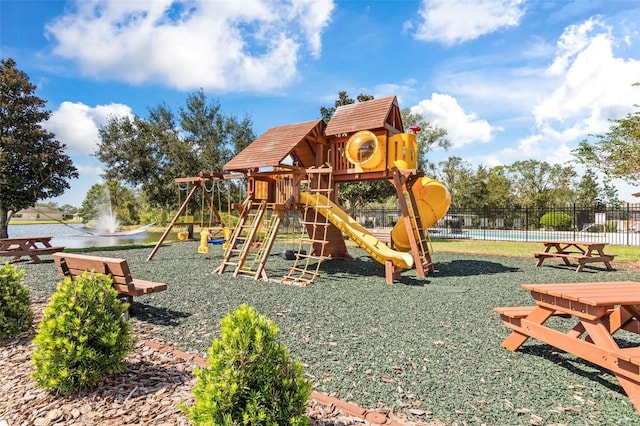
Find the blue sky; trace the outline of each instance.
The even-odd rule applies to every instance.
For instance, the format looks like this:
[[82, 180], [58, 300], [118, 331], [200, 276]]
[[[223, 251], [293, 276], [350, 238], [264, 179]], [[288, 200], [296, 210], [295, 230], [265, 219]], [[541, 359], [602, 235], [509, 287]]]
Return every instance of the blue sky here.
[[[492, 166], [530, 159], [562, 164], [573, 161], [570, 152], [582, 138], [609, 130], [608, 120], [623, 117], [640, 103], [640, 88], [631, 85], [640, 81], [640, 0], [473, 0], [367, 1], [298, 0], [279, 1], [149, 0], [128, 1], [90, 0], [0, 0], [0, 56], [15, 59], [18, 68], [26, 73], [53, 114], [44, 127], [56, 134], [80, 171], [80, 179], [71, 181], [72, 188], [54, 202], [79, 206], [91, 184], [100, 183], [101, 165], [94, 157], [98, 128], [114, 115], [134, 114], [146, 118], [147, 108], [163, 103], [177, 111], [189, 94], [202, 88], [209, 98], [221, 102], [223, 113], [252, 117], [256, 136], [271, 127], [319, 118], [319, 106], [332, 106], [338, 92], [345, 89], [353, 98], [361, 92], [379, 97], [397, 95], [401, 108], [408, 107], [449, 132], [453, 147], [447, 152], [436, 150], [429, 157], [434, 163], [456, 155], [473, 165]], [[621, 199], [638, 202], [630, 194], [640, 189], [616, 181]]]

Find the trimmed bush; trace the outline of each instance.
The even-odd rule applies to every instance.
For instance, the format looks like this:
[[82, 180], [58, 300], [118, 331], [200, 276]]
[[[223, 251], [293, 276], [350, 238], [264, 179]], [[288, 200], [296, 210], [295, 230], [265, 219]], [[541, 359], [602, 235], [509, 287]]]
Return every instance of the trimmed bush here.
[[181, 407], [196, 425], [309, 425], [309, 418], [304, 416], [308, 399], [311, 392], [311, 383], [304, 378], [302, 363], [292, 362], [285, 346], [276, 340], [278, 329], [277, 325], [263, 315], [259, 315], [254, 308], [244, 304], [221, 320], [221, 339], [215, 339], [208, 351], [208, 367], [196, 369], [195, 373], [198, 379], [194, 387], [195, 405], [190, 408], [182, 403]]
[[610, 220], [605, 222], [605, 226], [604, 227], [606, 232], [618, 232], [618, 221], [616, 220]]
[[5, 262], [4, 266], [0, 269], [0, 339], [14, 337], [26, 330], [31, 326], [33, 319], [33, 313], [30, 309], [30, 305], [29, 290], [24, 286], [23, 282], [25, 271]]
[[572, 220], [571, 216], [565, 213], [561, 212], [548, 212], [543, 215], [540, 219], [540, 224], [546, 227], [552, 228], [555, 230], [571, 230], [572, 226]]
[[112, 373], [122, 371], [124, 359], [133, 347], [134, 342], [131, 333], [131, 325], [124, 315], [129, 305], [118, 299], [118, 294], [112, 286], [112, 279], [101, 274], [85, 272], [74, 281], [67, 277], [59, 284], [49, 304], [46, 308], [34, 342], [37, 346], [32, 357], [36, 369], [33, 377], [39, 385], [66, 395], [85, 389], [94, 387], [101, 379]]

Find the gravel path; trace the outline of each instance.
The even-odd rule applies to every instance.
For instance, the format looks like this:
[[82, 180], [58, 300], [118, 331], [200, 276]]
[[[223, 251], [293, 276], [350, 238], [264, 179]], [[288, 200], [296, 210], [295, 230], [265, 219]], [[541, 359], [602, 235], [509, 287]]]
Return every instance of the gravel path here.
[[[534, 259], [434, 253], [438, 274], [424, 279], [415, 276], [415, 271], [405, 272], [399, 284], [385, 285], [384, 268], [359, 249], [350, 249], [355, 261], [332, 260], [321, 264], [321, 277], [311, 286], [303, 288], [233, 276], [231, 271], [219, 276], [211, 273], [222, 259], [221, 246], [214, 246], [208, 255], [198, 254], [195, 241], [163, 246], [150, 263], [145, 260], [152, 248], [104, 250], [93, 254], [127, 258], [136, 278], [167, 282], [170, 288], [165, 292], [137, 298], [131, 311], [137, 330], [147, 328], [153, 339], [194, 355], [204, 356], [212, 338], [218, 336], [220, 318], [245, 302], [275, 321], [280, 328], [280, 337], [296, 360], [303, 362], [316, 391], [373, 410], [392, 410], [414, 422], [430, 423], [440, 419], [447, 424], [581, 424], [640, 424], [640, 418], [612, 374], [532, 340], [514, 354], [499, 347], [508, 332], [492, 309], [496, 306], [531, 305], [530, 295], [519, 287], [522, 283], [633, 280], [638, 278], [638, 270], [615, 262], [616, 272], [591, 267], [578, 274], [575, 270], [551, 263], [536, 269]], [[25, 282], [35, 299], [46, 297], [54, 291], [58, 276], [51, 262], [36, 265], [27, 260], [15, 263], [27, 271]], [[270, 278], [281, 278], [292, 264], [278, 255], [287, 246], [276, 248], [266, 268]]]

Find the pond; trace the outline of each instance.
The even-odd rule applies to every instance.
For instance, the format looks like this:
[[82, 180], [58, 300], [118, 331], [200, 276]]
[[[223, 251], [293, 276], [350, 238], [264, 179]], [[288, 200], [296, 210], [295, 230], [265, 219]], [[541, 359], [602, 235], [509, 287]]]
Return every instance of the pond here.
[[[10, 238], [35, 236], [52, 236], [51, 244], [54, 246], [63, 246], [69, 248], [115, 247], [136, 244], [143, 244], [154, 245], [162, 237], [162, 232], [153, 232], [147, 231], [132, 235], [114, 236], [107, 236], [91, 235], [91, 230], [87, 229], [81, 224], [17, 224], [11, 223], [8, 228], [8, 233]], [[177, 240], [176, 232], [171, 232], [167, 237], [165, 241], [173, 241]]]

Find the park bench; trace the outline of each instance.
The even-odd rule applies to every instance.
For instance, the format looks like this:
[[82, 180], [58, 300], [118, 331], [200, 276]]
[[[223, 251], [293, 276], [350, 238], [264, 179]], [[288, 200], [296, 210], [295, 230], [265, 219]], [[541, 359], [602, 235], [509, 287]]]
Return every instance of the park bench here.
[[92, 256], [74, 253], [53, 253], [54, 262], [61, 276], [65, 277], [67, 276], [73, 279], [86, 271], [92, 271], [110, 276], [113, 282], [113, 286], [120, 296], [131, 302], [133, 297], [163, 291], [167, 289], [168, 284], [137, 279], [133, 279], [126, 259]]
[[34, 263], [41, 263], [40, 255], [51, 254], [58, 252], [63, 251], [65, 247], [59, 246], [51, 246], [50, 241], [53, 238], [49, 236], [42, 236], [40, 237], [25, 237], [0, 239], [0, 257], [12, 257], [16, 260], [24, 256], [28, 256], [31, 257]]
[[[493, 308], [493, 311], [499, 313], [502, 319], [505, 324], [512, 324], [519, 327], [521, 325], [520, 320], [527, 317], [536, 306], [517, 306], [515, 307], [497, 307]], [[559, 311], [555, 311], [552, 316], [557, 316], [567, 318], [571, 315]]]
[[[640, 346], [637, 339], [629, 339], [631, 335], [613, 337], [620, 329], [637, 334], [640, 330], [640, 282], [621, 281], [619, 282], [591, 282], [536, 284], [522, 284], [523, 289], [530, 291], [537, 306], [494, 308], [501, 316], [503, 324], [513, 330], [500, 346], [511, 351], [517, 351], [528, 339], [533, 338], [603, 368], [610, 370], [618, 379], [620, 384], [638, 411], [640, 411]], [[562, 316], [568, 319], [561, 321], [546, 321], [553, 316]]]
[[614, 260], [615, 255], [607, 254], [604, 253], [604, 247], [608, 244], [600, 242], [562, 241], [542, 241], [546, 251], [532, 253], [537, 260], [536, 266], [541, 266], [546, 258], [558, 258], [562, 259], [565, 265], [571, 266], [570, 259], [578, 262], [576, 272], [580, 272], [587, 263], [603, 263], [608, 270], [614, 270], [610, 262]]
[[390, 243], [392, 242], [391, 237], [391, 229], [389, 228], [385, 228], [371, 229], [367, 228], [368, 232], [379, 240], [385, 243]]

